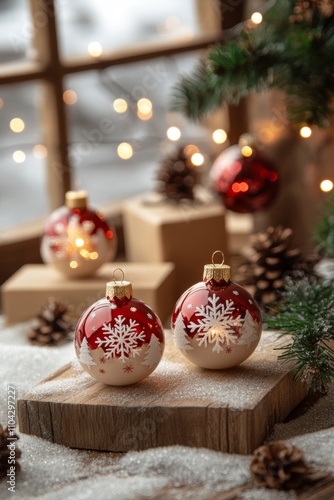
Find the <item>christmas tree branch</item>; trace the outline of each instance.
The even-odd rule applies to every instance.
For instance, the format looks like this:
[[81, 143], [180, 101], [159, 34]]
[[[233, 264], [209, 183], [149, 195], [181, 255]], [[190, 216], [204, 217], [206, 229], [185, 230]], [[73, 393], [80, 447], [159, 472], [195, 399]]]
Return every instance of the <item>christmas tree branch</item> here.
[[323, 206], [323, 214], [320, 218], [314, 229], [314, 237], [317, 244], [317, 251], [326, 257], [330, 258], [334, 258], [334, 195], [330, 195], [326, 201]]
[[282, 302], [277, 313], [273, 316], [267, 316], [266, 321], [268, 328], [275, 329], [281, 332], [282, 337], [289, 335], [290, 341], [281, 348], [277, 348], [283, 352], [277, 358], [285, 363], [293, 362], [295, 366], [295, 378], [306, 382], [310, 390], [326, 392], [332, 377], [334, 376], [334, 351], [329, 342], [334, 340], [334, 285], [323, 280], [315, 282], [308, 278], [295, 282], [288, 277], [282, 297]]
[[332, 56], [334, 49], [334, 6], [331, 15], [323, 12], [316, 2], [309, 2], [306, 12], [296, 15], [301, 9], [299, 0], [279, 0], [265, 12], [263, 21], [259, 26], [250, 28], [247, 23], [236, 35], [234, 39], [214, 45], [209, 51], [206, 59], [202, 60], [192, 75], [183, 76], [174, 89], [174, 98], [171, 105], [173, 110], [180, 111], [192, 119], [199, 119], [224, 104], [234, 104], [251, 92], [260, 92], [264, 89], [277, 88], [285, 93], [289, 119], [297, 123], [306, 123], [324, 126], [328, 124], [333, 112], [332, 101], [334, 94], [334, 60]]

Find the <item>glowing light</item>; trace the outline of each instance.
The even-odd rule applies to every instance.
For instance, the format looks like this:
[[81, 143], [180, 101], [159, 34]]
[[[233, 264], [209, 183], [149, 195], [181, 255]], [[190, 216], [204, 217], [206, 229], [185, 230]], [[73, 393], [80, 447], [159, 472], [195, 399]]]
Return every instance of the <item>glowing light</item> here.
[[4, 103], [3, 99], [1, 97], [0, 99], [0, 109], [3, 107]]
[[241, 152], [244, 157], [250, 157], [253, 153], [253, 151], [251, 147], [246, 145], [242, 147]]
[[78, 267], [78, 263], [74, 260], [69, 263], [71, 264], [69, 264], [72, 269], [76, 269]]
[[110, 239], [113, 237], [113, 233], [112, 230], [108, 229], [110, 230], [105, 231], [107, 232], [105, 233], [107, 238]]
[[268, 143], [272, 142], [275, 137], [275, 135], [273, 131], [272, 131], [270, 127], [262, 127], [258, 132], [258, 137], [261, 142], [265, 144], [270, 144]]
[[89, 256], [91, 260], [95, 260], [97, 259], [99, 255], [98, 256], [98, 252], [91, 252], [89, 255]]
[[16, 163], [23, 163], [25, 161], [26, 157], [26, 156], [24, 152], [20, 150], [16, 150], [13, 154], [13, 158]]
[[259, 12], [254, 12], [251, 17], [251, 21], [255, 24], [260, 24], [262, 22], [263, 18], [262, 14]]
[[312, 131], [310, 127], [306, 126], [305, 126], [300, 129], [300, 136], [303, 138], [308, 138], [312, 135]]
[[132, 146], [128, 143], [125, 142], [118, 145], [117, 152], [120, 158], [125, 160], [130, 159], [133, 155], [133, 150]]
[[79, 247], [80, 247], [84, 246], [84, 240], [81, 238], [76, 238], [75, 243], [76, 246]]
[[80, 255], [85, 258], [87, 259], [90, 256], [89, 251], [88, 251], [85, 249], [81, 249], [80, 251]]
[[241, 188], [240, 190], [240, 184], [237, 182], [236, 182], [232, 184], [232, 190], [235, 194], [236, 193], [240, 192]]
[[121, 98], [117, 98], [113, 103], [113, 107], [116, 112], [120, 114], [121, 114], [127, 111], [128, 107], [128, 106], [127, 102], [123, 99]]
[[47, 148], [43, 145], [42, 145], [39, 144], [34, 146], [33, 151], [34, 156], [38, 159], [42, 159], [46, 157], [47, 155]]
[[191, 157], [191, 163], [192, 161], [193, 165], [198, 166], [202, 165], [204, 161], [204, 158], [202, 154], [200, 153], [194, 153]]
[[63, 96], [63, 101], [68, 105], [74, 105], [77, 101], [77, 95], [74, 91], [69, 89], [69, 90], [64, 91]]
[[332, 190], [334, 186], [333, 182], [331, 180], [325, 179], [327, 180], [323, 180], [320, 184], [320, 189], [324, 192], [328, 192]]
[[167, 129], [167, 136], [169, 140], [174, 141], [175, 141], [179, 140], [181, 136], [181, 132], [179, 128], [174, 126], [171, 127]]
[[218, 144], [222, 144], [227, 140], [227, 136], [226, 132], [222, 129], [218, 129], [214, 131], [212, 135], [214, 142]]
[[137, 103], [137, 106], [139, 111], [144, 114], [148, 114], [152, 111], [152, 107], [153, 107], [152, 103], [149, 99], [145, 98], [141, 98]]
[[89, 43], [88, 48], [88, 52], [91, 57], [95, 57], [96, 58], [101, 56], [102, 52], [102, 47], [100, 43], [95, 41], [96, 42], [93, 42]]
[[153, 115], [153, 112], [151, 111], [148, 113], [143, 113], [139, 110], [137, 111], [137, 115], [141, 120], [145, 121], [151, 119]]
[[24, 130], [25, 126], [25, 125], [24, 121], [20, 118], [13, 118], [10, 122], [10, 127], [13, 132], [18, 133], [22, 132]]
[[196, 145], [190, 144], [186, 146], [185, 145], [184, 152], [186, 156], [191, 156], [196, 153], [199, 153], [199, 149]]
[[240, 186], [240, 191], [243, 192], [247, 192], [249, 188], [249, 185], [245, 182], [241, 182], [239, 186]]

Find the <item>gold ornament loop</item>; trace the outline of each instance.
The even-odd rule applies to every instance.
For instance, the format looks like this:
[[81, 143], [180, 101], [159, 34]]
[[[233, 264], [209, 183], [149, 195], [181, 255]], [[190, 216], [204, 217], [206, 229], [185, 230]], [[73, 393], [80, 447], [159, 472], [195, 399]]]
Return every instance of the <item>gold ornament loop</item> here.
[[[211, 264], [205, 264], [204, 269], [203, 279], [206, 281], [214, 280], [218, 282], [223, 279], [227, 283], [230, 279], [230, 266], [224, 264], [224, 253], [220, 250], [216, 250], [212, 255]], [[220, 254], [222, 258], [222, 263], [215, 262], [215, 255]]]
[[[124, 278], [125, 276], [124, 271], [120, 268], [115, 268], [112, 275], [113, 282], [116, 283], [116, 281], [120, 281], [122, 283], [124, 282]], [[120, 280], [116, 280], [115, 278], [115, 274], [118, 270], [119, 271], [122, 273], [122, 279]]]
[[[123, 270], [121, 268], [117, 268], [113, 270], [112, 281], [106, 283], [106, 297], [112, 298], [117, 297], [115, 298], [121, 299], [124, 297], [131, 298], [133, 294], [131, 282], [124, 280], [125, 275]], [[117, 281], [115, 275], [118, 270], [122, 273], [122, 279]]]
[[[212, 255], [212, 259], [211, 261], [213, 266], [220, 265], [218, 266], [222, 266], [224, 263], [224, 253], [220, 250], [216, 250]], [[214, 260], [214, 258], [216, 254], [220, 254], [222, 257], [222, 262], [220, 263], [216, 263]]]

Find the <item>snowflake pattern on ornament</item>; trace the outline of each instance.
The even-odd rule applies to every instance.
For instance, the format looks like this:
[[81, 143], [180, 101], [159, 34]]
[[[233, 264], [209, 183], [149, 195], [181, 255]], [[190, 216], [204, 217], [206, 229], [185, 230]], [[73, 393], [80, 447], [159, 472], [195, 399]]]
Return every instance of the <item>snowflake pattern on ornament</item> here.
[[101, 374], [105, 374], [106, 373], [104, 369], [99, 369], [99, 371]]
[[126, 373], [132, 373], [134, 369], [133, 365], [125, 365], [127, 366], [123, 367], [123, 372]]
[[120, 315], [115, 318], [115, 325], [113, 328], [110, 323], [108, 324], [104, 323], [102, 329], [103, 332], [108, 334], [103, 339], [97, 338], [95, 342], [97, 346], [107, 349], [104, 355], [106, 359], [115, 358], [120, 358], [124, 364], [130, 356], [134, 357], [140, 354], [141, 350], [138, 346], [138, 341], [144, 342], [145, 338], [144, 332], [137, 333], [136, 327], [140, 325], [134, 320], [130, 318], [128, 324], [126, 323], [126, 317]]
[[106, 359], [104, 356], [99, 358], [99, 362], [102, 364], [105, 364], [106, 363]]
[[214, 344], [211, 351], [218, 353], [224, 351], [225, 347], [238, 343], [240, 336], [235, 333], [235, 328], [243, 325], [243, 321], [240, 314], [233, 319], [233, 314], [235, 311], [235, 303], [231, 300], [226, 300], [225, 304], [219, 302], [219, 298], [216, 294], [208, 298], [209, 304], [196, 307], [195, 315], [199, 318], [197, 323], [191, 321], [188, 326], [191, 333], [198, 332], [197, 342], [199, 347], [208, 347], [209, 344]]

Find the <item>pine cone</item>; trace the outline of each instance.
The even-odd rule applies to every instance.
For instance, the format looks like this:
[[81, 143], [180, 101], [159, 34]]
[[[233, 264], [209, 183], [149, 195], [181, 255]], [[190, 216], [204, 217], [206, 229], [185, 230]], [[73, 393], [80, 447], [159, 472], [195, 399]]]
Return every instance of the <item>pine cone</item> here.
[[38, 325], [33, 327], [29, 330], [27, 335], [30, 342], [34, 345], [38, 345], [42, 346], [45, 345], [52, 346], [61, 344], [71, 340], [70, 333], [73, 331], [74, 327], [73, 323], [69, 321], [66, 315], [68, 308], [63, 303], [51, 297], [46, 304], [42, 308], [40, 312], [37, 316]]
[[[15, 433], [11, 435], [9, 434], [8, 427], [5, 430], [0, 423], [0, 478], [6, 477], [8, 471], [11, 465], [15, 466], [16, 473], [20, 467], [17, 461], [21, 456], [21, 452], [16, 446], [17, 439], [19, 439]], [[15, 443], [15, 450], [13, 456], [13, 450], [8, 449], [8, 445]], [[16, 463], [9, 463], [9, 459], [14, 459]], [[10, 438], [17, 438], [14, 440]]]
[[185, 153], [185, 148], [181, 147], [177, 152], [165, 158], [162, 163], [159, 171], [157, 172], [156, 177], [158, 181], [157, 191], [168, 198], [178, 202], [185, 199], [194, 200], [194, 188], [199, 182], [200, 178], [198, 168], [191, 161], [190, 156]]
[[311, 272], [316, 260], [315, 258], [302, 259], [300, 250], [296, 248], [291, 248], [291, 238], [293, 234], [292, 229], [279, 226], [275, 227], [269, 227], [266, 231], [253, 236], [251, 241], [252, 245], [250, 253], [246, 258], [246, 262], [241, 265], [239, 269], [238, 275], [234, 277], [235, 281], [243, 285], [255, 285], [254, 297], [259, 303], [264, 306], [278, 298], [279, 292], [283, 290], [284, 278], [286, 275], [296, 271], [307, 272]]
[[250, 467], [250, 471], [256, 485], [276, 489], [284, 489], [286, 490], [298, 488], [308, 477], [311, 472], [308, 466], [304, 460], [302, 451], [294, 446], [287, 446], [283, 441], [273, 441], [261, 446], [254, 451], [253, 458]]

